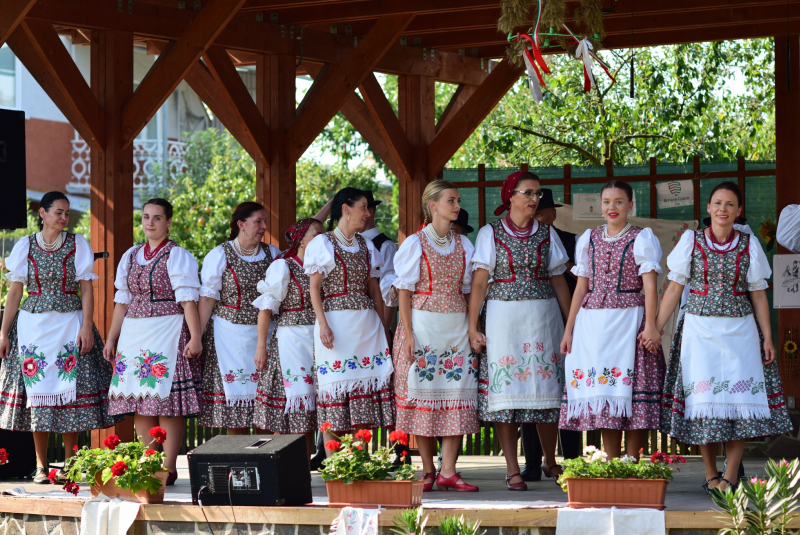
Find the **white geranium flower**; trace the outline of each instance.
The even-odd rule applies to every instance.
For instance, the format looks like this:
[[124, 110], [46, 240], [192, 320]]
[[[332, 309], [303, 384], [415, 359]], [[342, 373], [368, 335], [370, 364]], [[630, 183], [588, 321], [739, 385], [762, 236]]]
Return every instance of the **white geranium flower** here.
[[590, 458], [590, 462], [599, 461], [604, 462], [606, 461], [608, 456], [607, 455], [604, 451], [600, 451], [598, 450], [593, 453]]
[[635, 464], [637, 461], [635, 457], [627, 455], [623, 455], [620, 459], [624, 464]]
[[593, 454], [597, 451], [598, 451], [596, 447], [592, 445], [587, 445], [583, 450], [583, 455], [586, 456], [590, 456]]

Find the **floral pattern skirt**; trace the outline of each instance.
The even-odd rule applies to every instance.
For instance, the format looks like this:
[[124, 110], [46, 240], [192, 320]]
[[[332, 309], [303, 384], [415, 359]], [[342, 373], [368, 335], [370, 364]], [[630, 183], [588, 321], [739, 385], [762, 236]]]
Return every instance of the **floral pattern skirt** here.
[[110, 427], [123, 418], [109, 415], [108, 391], [112, 374], [112, 367], [103, 357], [103, 341], [96, 327], [94, 327], [94, 346], [90, 352], [78, 358], [76, 386], [77, 391], [76, 400], [73, 404], [66, 406], [40, 407], [27, 407], [27, 399], [18, 351], [17, 332], [17, 319], [15, 318], [9, 333], [9, 339], [11, 350], [8, 358], [0, 361], [0, 428], [8, 430], [64, 433], [77, 432]]
[[394, 390], [397, 407], [396, 428], [410, 434], [429, 437], [442, 436], [455, 436], [476, 433], [479, 429], [476, 409], [467, 406], [461, 407], [436, 409], [418, 406], [415, 402], [406, 400], [408, 389], [407, 383], [409, 371], [417, 359], [402, 355], [402, 350], [406, 337], [402, 319], [398, 324], [394, 340], [393, 350], [395, 370], [394, 375]]
[[[660, 429], [661, 401], [666, 370], [666, 365], [663, 350], [659, 347], [657, 353], [652, 353], [639, 346], [638, 340], [634, 340], [637, 346], [634, 364], [632, 411], [631, 417], [613, 417], [608, 415], [608, 408], [604, 409], [602, 413], [567, 420], [567, 391], [565, 386], [559, 423], [559, 429], [582, 431], [599, 429], [630, 430], [655, 430]], [[643, 314], [637, 335], [643, 331], [645, 326], [645, 318]]]
[[213, 318], [209, 322], [203, 337], [203, 368], [202, 375], [203, 379], [201, 395], [201, 413], [198, 419], [198, 424], [203, 427], [222, 428], [249, 428], [253, 426], [253, 405], [228, 405], [226, 399], [223, 388], [223, 381], [218, 362], [214, 341], [214, 323]]
[[257, 388], [257, 396], [253, 413], [253, 425], [257, 428], [280, 434], [298, 434], [316, 431], [318, 428], [316, 411], [307, 412], [303, 406], [301, 410], [285, 414], [286, 402], [285, 389], [279, 355], [277, 339], [275, 335], [276, 329], [271, 338], [268, 349], [266, 366], [260, 377]]
[[184, 356], [183, 352], [190, 337], [188, 326], [184, 320], [178, 347], [178, 351], [170, 394], [166, 399], [152, 398], [111, 398], [109, 402], [109, 412], [116, 415], [137, 414], [145, 416], [186, 417], [198, 415], [200, 411], [201, 373], [202, 366], [200, 357], [188, 358]]
[[[777, 361], [764, 367], [765, 384], [771, 417], [764, 419], [730, 419], [712, 418], [688, 420], [684, 418], [685, 401], [681, 365], [681, 346], [684, 318], [680, 318], [670, 349], [670, 360], [667, 370], [661, 407], [661, 420], [662, 430], [674, 438], [687, 444], [700, 445], [744, 439], [779, 435], [793, 429], [788, 415], [777, 365]], [[763, 336], [759, 328], [759, 338], [762, 343], [762, 358], [763, 356]]]

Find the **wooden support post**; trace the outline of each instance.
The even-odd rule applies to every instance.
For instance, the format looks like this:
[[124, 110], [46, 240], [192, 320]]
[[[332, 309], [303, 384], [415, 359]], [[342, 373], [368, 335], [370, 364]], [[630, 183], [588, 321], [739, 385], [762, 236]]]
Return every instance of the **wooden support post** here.
[[693, 200], [694, 204], [693, 209], [693, 218], [699, 222], [700, 222], [701, 207], [700, 202], [701, 202], [700, 191], [700, 181], [699, 177], [700, 169], [700, 161], [699, 156], [693, 156], [693, 171], [694, 175], [693, 186]]
[[[486, 187], [478, 187], [478, 228], [483, 227], [486, 223]], [[485, 172], [486, 168], [485, 164], [478, 164], [478, 182], [485, 182], [486, 174]]]
[[455, 92], [452, 96], [447, 106], [440, 117], [436, 125], [436, 133], [438, 133], [459, 111], [476, 90], [478, 86], [472, 85], [460, 84]]
[[268, 209], [268, 230], [264, 240], [283, 249], [287, 246], [283, 235], [287, 227], [296, 220], [296, 160], [284, 160], [283, 141], [286, 133], [295, 121], [295, 57], [283, 54], [273, 54], [258, 57], [256, 64], [256, 103], [262, 115], [270, 126], [269, 166], [257, 162], [256, 177], [256, 199]]
[[564, 203], [572, 205], [571, 192], [571, 164], [564, 164], [564, 180], [565, 178], [564, 187]]
[[383, 138], [387, 140], [387, 145], [394, 159], [399, 165], [402, 174], [397, 178], [401, 180], [411, 180], [412, 154], [413, 150], [406, 133], [373, 73], [369, 73], [364, 79], [359, 87], [365, 103]]
[[739, 156], [737, 159], [737, 184], [742, 193], [744, 199], [744, 203], [742, 209], [741, 217], [745, 217], [745, 212], [747, 207], [746, 196], [746, 190], [745, 171], [746, 165], [744, 156]]
[[429, 145], [433, 139], [435, 131], [435, 79], [431, 76], [406, 75], [399, 78], [398, 82], [399, 88], [399, 117], [413, 149], [413, 171], [410, 181], [399, 180], [399, 222], [398, 236], [399, 242], [415, 232], [422, 221], [421, 198], [423, 190], [438, 172], [441, 166], [433, 170], [429, 163]]
[[5, 43], [9, 36], [13, 33], [17, 26], [24, 18], [36, 2], [36, 0], [5, 0], [0, 8], [0, 48]]
[[[775, 37], [775, 84], [776, 172], [776, 206], [778, 215], [787, 205], [800, 203], [800, 188], [797, 183], [797, 178], [800, 174], [800, 151], [796, 150], [800, 142], [800, 36], [796, 35]], [[779, 309], [778, 316], [777, 346], [779, 355], [787, 330], [791, 329], [796, 333], [800, 325], [800, 309]], [[783, 378], [784, 395], [800, 396], [800, 380], [796, 378]], [[790, 252], [780, 246], [777, 252], [785, 254]]]
[[[654, 178], [650, 181], [650, 217], [654, 219], [657, 218], [657, 202], [656, 179]], [[655, 177], [657, 174], [657, 161], [655, 157], [651, 157], [649, 160], [650, 172], [651, 176]]]
[[[91, 243], [94, 251], [108, 251], [109, 259], [95, 262], [95, 270], [99, 277], [94, 286], [95, 292], [94, 320], [100, 332], [105, 336], [111, 323], [114, 305], [114, 289], [115, 270], [124, 252], [133, 245], [133, 150], [130, 146], [126, 148], [122, 139], [122, 110], [133, 94], [133, 32], [111, 31], [97, 31], [92, 33], [91, 44], [91, 87], [104, 111], [105, 131], [105, 153], [93, 148], [91, 152]], [[124, 441], [133, 439], [133, 420], [129, 419], [110, 428], [92, 431], [92, 447], [100, 447], [107, 436], [117, 434]]]

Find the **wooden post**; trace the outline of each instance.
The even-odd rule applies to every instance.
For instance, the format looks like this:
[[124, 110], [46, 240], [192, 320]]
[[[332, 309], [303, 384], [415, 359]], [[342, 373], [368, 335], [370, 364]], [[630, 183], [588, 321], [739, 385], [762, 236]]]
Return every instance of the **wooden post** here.
[[693, 218], [699, 222], [700, 222], [700, 204], [701, 200], [700, 193], [700, 181], [699, 177], [700, 169], [700, 161], [699, 156], [693, 156], [693, 171], [694, 175], [693, 184], [694, 185], [693, 192]]
[[745, 178], [744, 174], [746, 165], [744, 156], [739, 156], [737, 159], [737, 182], [738, 186], [742, 193], [744, 199], [744, 203], [742, 209], [741, 217], [745, 217], [745, 212], [747, 207], [746, 198], [746, 193], [745, 195], [746, 187]]
[[565, 178], [564, 187], [564, 203], [572, 205], [571, 192], [571, 164], [564, 164], [564, 180]]
[[655, 177], [657, 174], [657, 162], [655, 157], [651, 157], [649, 160], [650, 171], [650, 175], [654, 177], [650, 182], [650, 218], [654, 219], [657, 218], [657, 200], [656, 181]]
[[435, 173], [430, 171], [428, 159], [428, 150], [435, 133], [435, 81], [433, 76], [405, 75], [398, 79], [399, 89], [398, 104], [400, 121], [413, 148], [413, 162], [411, 180], [399, 180], [399, 222], [398, 236], [399, 242], [415, 232], [422, 221], [421, 198], [423, 190]]
[[[94, 320], [103, 337], [107, 334], [113, 314], [115, 269], [125, 251], [133, 245], [133, 146], [125, 147], [122, 138], [122, 110], [133, 94], [133, 36], [132, 32], [112, 31], [94, 31], [91, 37], [91, 86], [105, 113], [105, 153], [95, 148], [91, 148], [91, 243], [94, 251], [108, 251], [109, 259], [95, 262], [95, 269], [99, 279], [94, 283], [95, 299]], [[92, 447], [100, 447], [107, 435], [116, 434], [124, 441], [133, 439], [133, 422], [130, 418], [112, 428], [91, 431]]]
[[613, 160], [609, 158], [605, 162], [606, 176], [609, 177], [613, 177], [614, 175]]
[[[478, 188], [478, 228], [483, 227], [486, 223], [486, 188], [482, 186]], [[484, 182], [486, 176], [485, 171], [486, 169], [485, 164], [478, 164], [478, 182]]]
[[269, 167], [257, 162], [256, 187], [256, 199], [268, 209], [268, 231], [265, 237], [266, 241], [283, 249], [287, 246], [283, 235], [287, 227], [296, 220], [296, 161], [285, 161], [283, 147], [284, 135], [295, 120], [295, 57], [282, 54], [261, 55], [256, 61], [256, 104], [270, 126], [270, 141]]
[[[775, 78], [776, 176], [776, 206], [778, 215], [786, 205], [800, 203], [800, 189], [797, 184], [797, 178], [800, 174], [800, 151], [796, 150], [800, 142], [800, 35], [775, 37]], [[777, 351], [780, 359], [786, 330], [800, 328], [800, 309], [780, 309], [778, 313]], [[800, 381], [796, 378], [783, 378], [784, 395], [800, 396]], [[790, 253], [782, 247], [779, 247], [778, 253]], [[787, 40], [790, 48], [787, 59]]]

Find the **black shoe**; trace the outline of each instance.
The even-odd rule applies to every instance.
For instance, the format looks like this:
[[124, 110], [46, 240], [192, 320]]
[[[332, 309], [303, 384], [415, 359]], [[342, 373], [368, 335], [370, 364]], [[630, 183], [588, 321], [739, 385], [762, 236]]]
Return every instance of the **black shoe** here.
[[325, 453], [319, 454], [319, 453], [312, 456], [309, 462], [311, 472], [312, 471], [318, 471], [322, 468], [322, 463], [326, 458]]
[[530, 467], [526, 464], [520, 473], [523, 481], [531, 482], [534, 481], [540, 481], [542, 477], [542, 472], [540, 467]]

